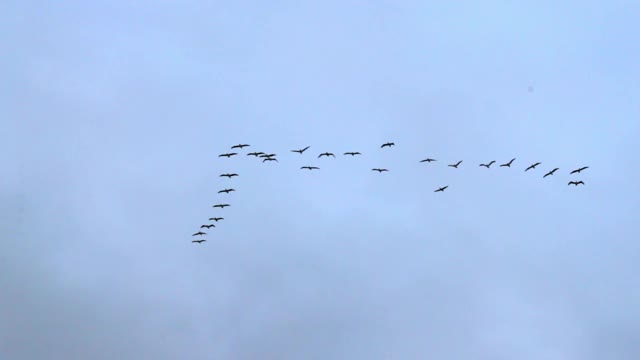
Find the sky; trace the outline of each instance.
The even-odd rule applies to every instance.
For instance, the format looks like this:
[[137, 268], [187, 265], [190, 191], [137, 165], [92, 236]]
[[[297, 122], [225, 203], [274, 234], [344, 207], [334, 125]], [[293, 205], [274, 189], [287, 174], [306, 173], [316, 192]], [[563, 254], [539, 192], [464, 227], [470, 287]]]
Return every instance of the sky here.
[[[0, 12], [0, 161], [0, 359], [262, 359], [480, 359], [640, 359], [640, 300], [637, 215], [640, 211], [637, 167], [640, 99], [640, 5], [629, 1], [331, 1], [6, 1]], [[192, 234], [212, 216], [224, 216], [202, 244], [191, 244]], [[248, 150], [277, 153], [278, 162], [263, 163], [245, 154]], [[252, 145], [230, 159], [217, 157], [239, 142]], [[361, 157], [342, 157], [345, 151], [361, 151]], [[336, 158], [316, 158], [324, 151], [335, 152]], [[288, 151], [311, 145], [302, 156]], [[241, 174], [232, 179], [218, 177], [227, 171]], [[572, 176], [568, 172], [583, 165], [590, 168]], [[569, 180], [584, 180], [585, 186], [567, 186]], [[495, 166], [516, 157], [511, 168]], [[381, 175], [370, 170], [376, 166], [390, 169]], [[211, 208], [216, 203], [231, 203], [225, 210]], [[533, 162], [542, 162], [538, 169], [523, 172]], [[321, 167], [317, 172], [298, 169], [306, 165]], [[542, 175], [557, 166], [560, 170], [543, 180]], [[428, 164], [418, 162], [427, 156], [439, 161]], [[477, 164], [497, 160], [489, 170]], [[463, 160], [458, 170], [445, 166]], [[227, 186], [237, 192], [217, 194]], [[387, 140], [397, 145], [380, 149]]]

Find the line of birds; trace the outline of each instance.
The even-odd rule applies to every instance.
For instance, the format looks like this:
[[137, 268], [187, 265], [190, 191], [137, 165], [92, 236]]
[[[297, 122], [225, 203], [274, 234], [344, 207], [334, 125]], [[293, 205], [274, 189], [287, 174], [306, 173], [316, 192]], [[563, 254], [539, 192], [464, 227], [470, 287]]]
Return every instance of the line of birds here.
[[[263, 159], [262, 162], [273, 161], [278, 162], [276, 153], [254, 152], [250, 152], [245, 155]], [[301, 155], [307, 151], [311, 146], [307, 146], [303, 148], [291, 150], [290, 151]], [[329, 157], [336, 158], [335, 154], [331, 152], [322, 152], [316, 158]], [[569, 175], [578, 174], [590, 167], [584, 166], [571, 171]], [[223, 157], [230, 158], [239, 154], [236, 152], [229, 152], [218, 155], [218, 157]], [[236, 173], [222, 173], [219, 177], [226, 177], [230, 179], [240, 175]], [[231, 146], [231, 150], [237, 149], [241, 149], [251, 146], [248, 144], [239, 144]], [[316, 166], [305, 165], [299, 168], [303, 170], [321, 170]], [[543, 179], [554, 174], [560, 169], [556, 167], [543, 175]], [[537, 162], [527, 167], [524, 171], [526, 172], [534, 169], [543, 163]], [[493, 160], [491, 162], [479, 164], [480, 167], [490, 168], [497, 161]], [[345, 156], [352, 156], [362, 155], [359, 151], [350, 151], [343, 154]], [[510, 168], [516, 158], [513, 158], [509, 161], [498, 166]], [[580, 180], [577, 181], [573, 180], [568, 182], [568, 185], [585, 185], [584, 181]], [[446, 165], [457, 170], [464, 160], [461, 160], [456, 163]], [[232, 188], [226, 188], [217, 192], [226, 194], [237, 191]], [[213, 207], [223, 209], [232, 205], [225, 203], [213, 205]], [[423, 163], [428, 163], [435, 162], [438, 160], [431, 158], [426, 158], [418, 162]], [[386, 142], [379, 147], [383, 148], [395, 146], [395, 142]], [[381, 173], [390, 171], [385, 168], [374, 168], [370, 170]], [[449, 186], [448, 185], [437, 188], [434, 192], [444, 192]], [[201, 229], [215, 227], [215, 224], [205, 224], [200, 227]], [[217, 222], [225, 218], [220, 217], [213, 217], [208, 220]], [[192, 236], [200, 236], [208, 234], [202, 231], [198, 231]], [[197, 239], [191, 241], [194, 243], [201, 243], [206, 241], [206, 239]]]

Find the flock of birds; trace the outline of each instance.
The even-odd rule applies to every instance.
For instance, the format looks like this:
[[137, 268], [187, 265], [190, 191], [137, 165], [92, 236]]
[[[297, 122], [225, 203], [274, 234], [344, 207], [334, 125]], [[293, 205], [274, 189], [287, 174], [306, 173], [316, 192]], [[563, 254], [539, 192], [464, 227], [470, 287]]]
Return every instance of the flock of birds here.
[[[250, 152], [245, 155], [261, 158], [263, 163], [266, 162], [278, 161], [275, 153], [256, 152]], [[209, 229], [217, 227], [214, 223], [200, 225], [200, 230], [192, 235], [194, 237], [201, 237], [208, 234], [201, 229]], [[336, 154], [329, 152], [322, 152], [316, 158], [329, 157], [336, 158]], [[311, 146], [307, 146], [300, 149], [290, 150], [290, 151], [301, 155], [307, 151]], [[590, 167], [584, 166], [571, 171], [569, 175], [578, 174]], [[231, 150], [237, 149], [241, 150], [246, 147], [250, 147], [250, 144], [238, 144], [231, 147]], [[226, 177], [230, 179], [240, 175], [236, 173], [222, 173], [219, 177]], [[586, 184], [581, 180], [573, 180], [568, 182], [568, 185], [572, 185], [577, 186]], [[229, 152], [218, 155], [222, 157], [230, 158], [239, 154], [236, 152]], [[560, 169], [556, 167], [544, 174], [543, 178], [553, 175]], [[300, 168], [302, 170], [320, 170], [320, 167], [307, 165]], [[487, 163], [479, 164], [480, 167], [490, 168], [497, 161], [493, 160]], [[510, 167], [517, 158], [513, 158], [509, 161], [498, 166], [500, 167]], [[213, 205], [213, 208], [223, 209], [232, 205], [225, 203]], [[464, 160], [461, 160], [453, 164], [448, 164], [448, 167], [458, 169]], [[537, 162], [527, 167], [524, 171], [526, 172], [534, 169], [542, 163]], [[357, 151], [350, 151], [343, 154], [345, 156], [357, 156], [362, 154]], [[219, 194], [226, 193], [235, 192], [234, 188], [226, 188], [218, 191]], [[390, 148], [396, 144], [392, 142], [386, 142], [379, 147], [382, 148]], [[431, 158], [426, 158], [418, 162], [423, 163], [428, 163], [435, 162], [438, 160]], [[385, 168], [374, 168], [370, 170], [381, 173], [390, 171]], [[213, 217], [208, 220], [217, 223], [225, 218], [222, 217]], [[434, 192], [444, 192], [449, 186], [448, 185], [437, 188]], [[196, 243], [200, 244], [208, 240], [200, 238], [192, 240], [192, 243]]]

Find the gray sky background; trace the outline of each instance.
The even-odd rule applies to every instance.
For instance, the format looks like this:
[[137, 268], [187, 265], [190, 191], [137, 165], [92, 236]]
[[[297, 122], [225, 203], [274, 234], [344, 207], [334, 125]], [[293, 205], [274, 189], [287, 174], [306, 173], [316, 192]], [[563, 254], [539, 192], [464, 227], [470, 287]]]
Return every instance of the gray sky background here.
[[[425, 2], [421, 1], [108, 1], [7, 1], [0, 6], [0, 96], [0, 356], [4, 359], [546, 359], [640, 359], [640, 309], [637, 169], [639, 118], [640, 4], [624, 1]], [[276, 152], [280, 162], [264, 164], [244, 155], [226, 160], [216, 157], [237, 142], [250, 143], [252, 150]], [[202, 245], [191, 245], [191, 235], [209, 217], [221, 214], [225, 218]], [[361, 158], [316, 159], [320, 152], [362, 151]], [[513, 168], [478, 168], [480, 162], [515, 158]], [[569, 179], [585, 180], [585, 187], [567, 187]], [[591, 166], [579, 176], [568, 176], [570, 169]], [[217, 175], [228, 171], [241, 174], [230, 181]], [[302, 157], [288, 150], [312, 145]], [[319, 172], [302, 172], [302, 165], [319, 165]], [[537, 160], [544, 164], [525, 174], [524, 168]], [[217, 191], [228, 186], [238, 191], [222, 197]], [[369, 171], [378, 165], [391, 171], [382, 175]], [[220, 201], [233, 205], [223, 210], [210, 208]], [[561, 170], [543, 180], [542, 174], [556, 166]], [[380, 150], [384, 141], [395, 141], [396, 148]], [[428, 165], [417, 162], [427, 156], [440, 160]], [[457, 171], [444, 165], [465, 160]], [[432, 191], [449, 184], [444, 194]]]

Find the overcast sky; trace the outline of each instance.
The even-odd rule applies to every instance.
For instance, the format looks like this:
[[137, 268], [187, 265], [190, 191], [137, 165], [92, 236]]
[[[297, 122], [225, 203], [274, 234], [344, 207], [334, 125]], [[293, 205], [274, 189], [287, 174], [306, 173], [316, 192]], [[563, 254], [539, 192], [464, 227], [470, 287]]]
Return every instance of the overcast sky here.
[[[0, 6], [0, 247], [0, 356], [3, 360], [148, 359], [284, 360], [295, 359], [474, 359], [623, 360], [640, 358], [640, 240], [637, 160], [640, 130], [640, 5], [629, 1], [242, 1], [8, 1]], [[211, 216], [224, 216], [202, 244], [191, 244], [192, 236]], [[248, 150], [277, 153], [279, 162], [265, 162], [245, 155]], [[238, 142], [252, 145], [230, 159], [217, 157]], [[337, 158], [316, 158], [323, 151], [335, 152]], [[361, 151], [361, 157], [342, 157], [344, 151]], [[218, 177], [226, 171], [241, 174], [232, 179]], [[569, 180], [584, 180], [585, 186], [567, 186]], [[319, 166], [318, 172], [299, 170], [304, 165]], [[228, 186], [238, 190], [227, 195], [216, 192]], [[302, 156], [288, 151], [310, 145]], [[580, 174], [569, 175], [571, 169], [590, 166]], [[560, 170], [543, 180], [542, 175], [557, 166]], [[543, 164], [525, 173], [524, 169], [535, 161]], [[220, 202], [232, 204], [223, 210], [211, 207]], [[516, 157], [511, 168], [496, 166]], [[376, 166], [391, 170], [381, 174], [370, 171]], [[439, 160], [429, 164], [418, 162], [427, 156]], [[497, 160], [489, 170], [477, 164]], [[463, 160], [458, 170], [445, 166]], [[379, 149], [388, 140], [397, 146]]]

